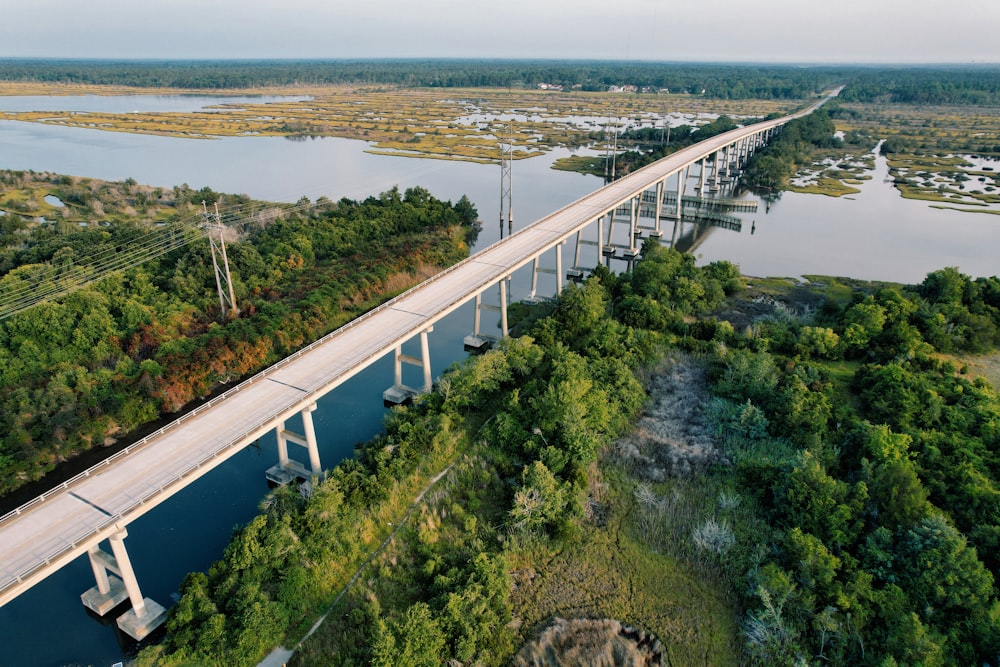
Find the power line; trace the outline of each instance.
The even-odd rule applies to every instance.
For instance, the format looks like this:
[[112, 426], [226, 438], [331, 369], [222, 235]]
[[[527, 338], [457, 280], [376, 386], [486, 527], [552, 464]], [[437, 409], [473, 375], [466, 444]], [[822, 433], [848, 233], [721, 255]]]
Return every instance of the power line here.
[[[202, 214], [195, 214], [153, 230], [123, 244], [104, 246], [90, 255], [76, 260], [69, 267], [45, 263], [32, 272], [30, 278], [17, 285], [3, 286], [4, 279], [0, 277], [0, 321], [39, 304], [59, 298], [96, 282], [110, 275], [126, 271], [207, 236], [206, 220]], [[225, 227], [241, 229], [255, 223], [255, 215], [261, 212], [260, 203], [249, 203], [220, 208], [216, 207], [214, 223]], [[307, 199], [305, 204], [268, 203], [264, 209], [278, 212], [280, 217], [313, 208], [314, 204]]]

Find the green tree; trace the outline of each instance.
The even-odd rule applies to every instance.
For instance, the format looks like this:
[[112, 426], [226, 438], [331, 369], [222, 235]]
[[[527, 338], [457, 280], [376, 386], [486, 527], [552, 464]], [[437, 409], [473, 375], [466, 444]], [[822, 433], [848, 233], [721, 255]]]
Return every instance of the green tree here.
[[373, 650], [372, 667], [438, 667], [445, 661], [446, 636], [428, 604], [419, 601], [408, 609], [403, 623], [378, 621], [376, 625], [375, 639]]

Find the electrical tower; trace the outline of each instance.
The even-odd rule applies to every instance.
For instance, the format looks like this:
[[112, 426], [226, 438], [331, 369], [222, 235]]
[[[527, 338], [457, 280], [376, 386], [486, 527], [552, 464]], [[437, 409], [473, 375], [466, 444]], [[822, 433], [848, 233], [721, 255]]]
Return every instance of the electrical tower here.
[[214, 215], [209, 213], [205, 202], [203, 199], [203, 216], [205, 220], [204, 228], [209, 239], [213, 265], [223, 319], [235, 318], [239, 315], [224, 242], [225, 227], [222, 223], [218, 208], [218, 202], [214, 206]]
[[618, 139], [618, 129], [619, 117], [615, 109], [614, 125], [611, 124], [611, 118], [609, 115], [608, 124], [605, 128], [605, 142], [606, 146], [605, 167], [605, 182], [609, 183], [614, 181], [616, 177], [616, 163]]
[[500, 161], [501, 169], [500, 196], [500, 237], [504, 239], [504, 219], [506, 210], [508, 237], [512, 232], [512, 174], [513, 132], [513, 120], [507, 125], [507, 137], [500, 136], [500, 145], [501, 157]]

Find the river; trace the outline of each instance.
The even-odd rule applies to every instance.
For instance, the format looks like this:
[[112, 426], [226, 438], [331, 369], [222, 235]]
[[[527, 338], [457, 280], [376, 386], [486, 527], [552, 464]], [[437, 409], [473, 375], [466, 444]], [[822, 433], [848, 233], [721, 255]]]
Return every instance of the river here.
[[[44, 171], [112, 180], [135, 179], [140, 183], [166, 187], [183, 184], [270, 200], [295, 201], [301, 197], [362, 198], [392, 187], [424, 186], [436, 197], [455, 201], [464, 194], [473, 201], [485, 223], [474, 252], [498, 240], [500, 173], [498, 166], [367, 154], [365, 142], [329, 138], [293, 140], [265, 136], [200, 140], [138, 135], [6, 121], [0, 121], [0, 168]], [[879, 157], [873, 177], [850, 199], [786, 193], [766, 210], [739, 215], [744, 221], [742, 232], [713, 229], [696, 249], [700, 262], [729, 258], [751, 276], [828, 274], [916, 283], [930, 270], [952, 265], [973, 276], [998, 274], [996, 248], [1000, 247], [1000, 217], [932, 209], [924, 202], [905, 200], [883, 179], [888, 169]], [[221, 555], [233, 527], [249, 520], [267, 489], [263, 471], [278, 460], [274, 438], [269, 435], [129, 526], [126, 544], [144, 595], [168, 606], [186, 572], [205, 569]], [[111, 626], [104, 627], [85, 611], [78, 596], [95, 583], [86, 557], [73, 562], [0, 610], [0, 666], [111, 665], [135, 649]], [[392, 383], [392, 363], [388, 356], [321, 400], [314, 416], [323, 466], [331, 467], [380, 429], [383, 415], [381, 392]], [[570, 152], [559, 149], [541, 157], [516, 162], [512, 169], [515, 228], [539, 218], [600, 187], [600, 178], [551, 170], [553, 160]], [[473, 324], [471, 303], [436, 325], [429, 339], [434, 373], [463, 357], [462, 340]], [[158, 103], [146, 98], [88, 98], [45, 107], [103, 110], [136, 109], [187, 109], [234, 99], [157, 96]], [[0, 111], [31, 107], [31, 100], [0, 97]], [[525, 297], [528, 279], [524, 271], [514, 277], [513, 297]]]

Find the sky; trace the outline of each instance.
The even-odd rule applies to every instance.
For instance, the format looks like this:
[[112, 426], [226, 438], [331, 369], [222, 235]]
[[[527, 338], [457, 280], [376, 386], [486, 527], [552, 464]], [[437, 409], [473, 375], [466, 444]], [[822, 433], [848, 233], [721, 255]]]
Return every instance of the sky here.
[[962, 0], [956, 4], [935, 0], [489, 0], [135, 0], [1, 0], [0, 5], [0, 57], [181, 59], [316, 58], [497, 58], [812, 63], [1000, 63], [1000, 0]]

